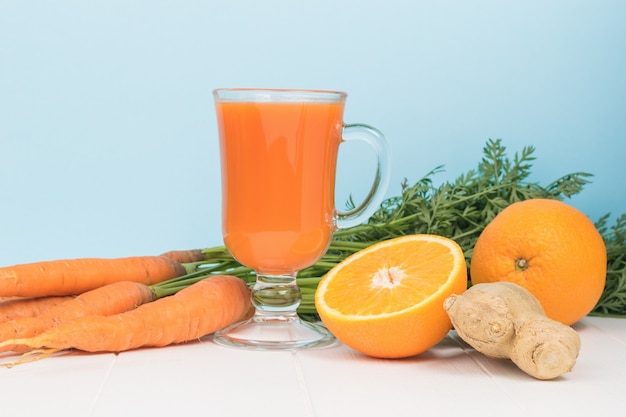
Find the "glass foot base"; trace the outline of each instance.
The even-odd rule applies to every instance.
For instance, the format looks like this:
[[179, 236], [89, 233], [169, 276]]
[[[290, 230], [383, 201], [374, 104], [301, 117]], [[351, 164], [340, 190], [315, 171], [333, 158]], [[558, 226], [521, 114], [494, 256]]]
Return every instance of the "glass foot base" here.
[[301, 320], [298, 316], [280, 317], [270, 317], [256, 315], [250, 319], [230, 326], [214, 333], [214, 341], [221, 345], [256, 350], [287, 350], [321, 348], [333, 345], [336, 341], [333, 335], [323, 326]]

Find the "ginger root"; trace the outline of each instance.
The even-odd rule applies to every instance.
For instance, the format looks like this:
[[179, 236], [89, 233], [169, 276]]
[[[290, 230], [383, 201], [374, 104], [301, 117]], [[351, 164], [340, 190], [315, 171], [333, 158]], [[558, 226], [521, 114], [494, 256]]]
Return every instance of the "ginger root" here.
[[553, 379], [573, 369], [580, 350], [580, 339], [578, 333], [570, 327], [547, 317], [539, 301], [527, 290], [519, 285], [507, 282], [475, 284], [462, 294], [449, 296], [444, 302], [444, 307], [458, 335], [467, 343], [478, 351], [490, 357], [499, 358], [508, 358], [530, 376], [543, 380]]

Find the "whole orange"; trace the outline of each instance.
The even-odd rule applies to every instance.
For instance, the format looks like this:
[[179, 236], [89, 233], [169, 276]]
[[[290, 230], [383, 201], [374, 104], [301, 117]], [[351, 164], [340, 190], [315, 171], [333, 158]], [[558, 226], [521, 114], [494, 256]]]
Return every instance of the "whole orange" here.
[[606, 281], [607, 255], [603, 239], [595, 226], [587, 216], [570, 205], [556, 200], [542, 199], [531, 199], [512, 204], [504, 209], [487, 225], [476, 242], [470, 264], [470, 276], [472, 284], [502, 281], [513, 282], [529, 290], [541, 303], [548, 317], [568, 325], [575, 323], [590, 312], [601, 297]]

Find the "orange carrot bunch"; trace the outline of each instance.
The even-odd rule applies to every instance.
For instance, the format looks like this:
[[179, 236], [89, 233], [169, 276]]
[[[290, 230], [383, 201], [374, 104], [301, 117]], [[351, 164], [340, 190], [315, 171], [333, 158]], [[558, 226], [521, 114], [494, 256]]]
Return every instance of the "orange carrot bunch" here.
[[8, 367], [46, 357], [60, 350], [75, 349], [90, 352], [120, 352], [143, 347], [159, 347], [194, 340], [248, 317], [251, 313], [250, 296], [247, 285], [239, 278], [226, 275], [219, 275], [206, 278], [183, 289], [174, 295], [144, 304], [126, 312], [110, 316], [94, 315], [84, 316], [48, 330], [32, 338], [10, 339], [0, 343], [0, 348], [7, 346], [22, 346], [33, 349], [16, 361], [3, 364]]
[[[89, 291], [60, 303], [51, 306], [43, 311], [38, 316], [20, 318], [5, 322], [0, 324], [0, 342], [12, 339], [33, 337], [50, 328], [58, 326], [84, 316], [97, 315], [106, 316], [132, 310], [140, 305], [157, 299], [154, 291], [144, 284], [130, 281], [119, 281]], [[6, 344], [0, 347], [0, 352], [11, 350], [16, 350], [16, 346]]]
[[[0, 268], [0, 297], [6, 297], [6, 301], [0, 301], [0, 352], [25, 352], [21, 359], [4, 364], [4, 367], [39, 359], [59, 350], [76, 349], [92, 352], [119, 352], [140, 347], [161, 346], [194, 340], [241, 320], [251, 313], [250, 293], [244, 280], [230, 275], [211, 275], [195, 268], [206, 260], [201, 250], [168, 252], [161, 255], [110, 259], [90, 258], [41, 262]], [[43, 347], [43, 354], [33, 356], [32, 352], [40, 352]]]

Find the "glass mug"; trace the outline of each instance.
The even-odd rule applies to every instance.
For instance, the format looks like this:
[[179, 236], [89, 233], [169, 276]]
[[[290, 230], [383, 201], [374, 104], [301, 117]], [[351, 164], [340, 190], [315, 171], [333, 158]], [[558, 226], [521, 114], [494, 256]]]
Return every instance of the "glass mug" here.
[[[302, 298], [295, 278], [298, 272], [312, 265], [322, 257], [328, 248], [335, 230], [356, 225], [363, 222], [377, 210], [384, 198], [390, 179], [390, 153], [388, 143], [378, 130], [364, 124], [343, 124], [343, 112], [347, 95], [342, 92], [310, 90], [261, 89], [218, 89], [213, 91], [219, 132], [222, 182], [222, 227], [224, 244], [238, 262], [254, 270], [257, 275], [251, 298], [256, 312], [251, 319], [228, 327], [215, 333], [214, 339], [218, 344], [255, 349], [288, 349], [322, 347], [334, 342], [333, 336], [321, 325], [301, 320], [295, 312]], [[339, 145], [346, 141], [363, 141], [373, 148], [377, 156], [377, 168], [372, 188], [363, 203], [346, 212], [337, 210], [334, 203], [335, 177]]]

